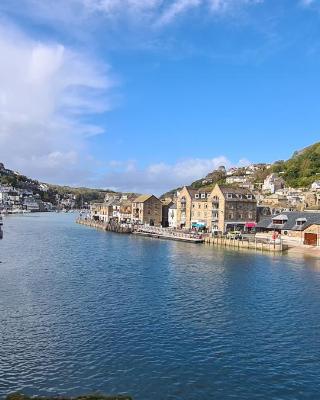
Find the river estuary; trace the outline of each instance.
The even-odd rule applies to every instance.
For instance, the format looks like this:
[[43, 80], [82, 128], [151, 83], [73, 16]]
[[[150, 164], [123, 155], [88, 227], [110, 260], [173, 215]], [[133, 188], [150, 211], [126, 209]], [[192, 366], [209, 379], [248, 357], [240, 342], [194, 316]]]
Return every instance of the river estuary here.
[[221, 250], [212, 247], [108, 233], [74, 224], [75, 214], [59, 214], [53, 213], [6, 217], [4, 224], [4, 238], [0, 244], [0, 398], [13, 391], [45, 395], [67, 394], [72, 395], [98, 391], [108, 394], [128, 393], [136, 400], [194, 400], [319, 399], [320, 393], [320, 260]]

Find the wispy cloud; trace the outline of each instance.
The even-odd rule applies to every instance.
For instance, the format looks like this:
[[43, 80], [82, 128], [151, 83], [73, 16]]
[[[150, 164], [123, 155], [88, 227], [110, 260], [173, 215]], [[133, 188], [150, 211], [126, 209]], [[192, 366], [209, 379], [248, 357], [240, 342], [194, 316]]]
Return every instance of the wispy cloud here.
[[262, 3], [264, 0], [169, 0], [93, 0], [78, 0], [85, 6], [88, 11], [93, 12], [97, 11], [105, 15], [106, 17], [114, 19], [124, 17], [139, 19], [147, 19], [153, 22], [154, 26], [161, 27], [171, 23], [180, 16], [197, 9], [201, 8], [205, 11], [214, 14], [224, 12], [246, 6]]
[[210, 159], [194, 158], [181, 160], [171, 164], [165, 163], [158, 163], [152, 164], [144, 168], [139, 168], [138, 164], [134, 161], [120, 162], [114, 161], [109, 164], [109, 170], [100, 181], [100, 185], [121, 191], [146, 192], [161, 194], [169, 190], [183, 185], [187, 185], [196, 180], [201, 178], [221, 165], [228, 167], [235, 165], [241, 166], [248, 165], [249, 161], [245, 159], [240, 160], [234, 164], [226, 156], [219, 156]]
[[10, 27], [0, 29], [0, 52], [2, 56], [0, 66], [0, 159], [8, 163], [14, 168], [39, 178], [49, 178], [67, 181], [69, 172], [74, 180], [75, 171], [80, 166], [82, 171], [83, 159], [88, 137], [104, 132], [100, 126], [83, 121], [83, 116], [89, 116], [95, 113], [104, 112], [111, 106], [108, 97], [108, 91], [114, 83], [107, 67], [102, 67], [97, 63], [90, 61], [82, 55], [60, 44], [36, 42]]
[[[161, 28], [172, 23], [180, 17], [189, 13], [190, 15], [197, 10], [203, 10], [206, 14], [213, 15], [229, 12], [264, 2], [264, 0], [68, 0], [67, 2], [63, 0], [19, 0], [19, 6], [14, 7], [12, 4], [16, 0], [4, 0], [0, 6], [0, 13], [19, 14], [40, 20], [41, 19], [47, 23], [51, 23], [54, 29], [66, 29], [85, 24], [89, 27], [93, 21], [103, 23], [103, 20], [108, 20], [108, 26], [114, 29], [114, 25], [125, 20], [136, 27], [140, 24], [142, 28]], [[79, 35], [83, 34], [80, 30]]]

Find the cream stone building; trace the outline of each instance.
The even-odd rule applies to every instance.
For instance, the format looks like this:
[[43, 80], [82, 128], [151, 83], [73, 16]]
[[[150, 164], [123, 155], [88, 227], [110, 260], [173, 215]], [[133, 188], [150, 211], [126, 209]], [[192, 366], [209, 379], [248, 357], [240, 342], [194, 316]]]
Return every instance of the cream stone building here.
[[214, 231], [225, 232], [231, 230], [250, 230], [255, 227], [257, 215], [257, 202], [254, 194], [250, 190], [242, 188], [218, 185], [218, 183], [212, 191], [209, 198], [211, 207], [210, 206], [211, 214], [211, 230]]
[[96, 221], [105, 222], [109, 222], [110, 215], [112, 215], [112, 209], [107, 205], [109, 204], [105, 202], [97, 203], [96, 202], [90, 204], [90, 218]]
[[156, 196], [152, 195], [141, 195], [134, 199], [132, 203], [132, 222], [142, 224], [146, 224], [152, 226], [161, 226], [162, 218], [162, 204], [160, 200]]
[[257, 212], [257, 202], [254, 195], [250, 190], [242, 188], [227, 186], [221, 186], [217, 184], [211, 192], [205, 189], [197, 190], [185, 187], [178, 193], [177, 200], [177, 227], [189, 229], [194, 228], [204, 228], [210, 232], [217, 231], [224, 232], [228, 230], [249, 230], [255, 227]]
[[177, 227], [180, 228], [190, 229], [193, 228], [204, 228], [210, 230], [211, 224], [211, 216], [209, 196], [211, 191], [200, 189], [199, 190], [185, 187], [177, 194]]

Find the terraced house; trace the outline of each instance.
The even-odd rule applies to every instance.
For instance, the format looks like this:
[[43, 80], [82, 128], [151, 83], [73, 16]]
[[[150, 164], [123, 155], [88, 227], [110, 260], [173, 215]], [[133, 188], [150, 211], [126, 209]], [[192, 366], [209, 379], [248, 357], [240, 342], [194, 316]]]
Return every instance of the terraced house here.
[[224, 232], [232, 230], [250, 231], [252, 229], [256, 227], [257, 209], [257, 202], [254, 194], [250, 190], [243, 188], [224, 186], [216, 184], [210, 195], [210, 202], [212, 206], [211, 211], [212, 222], [211, 231], [217, 231]]
[[254, 194], [248, 189], [216, 185], [213, 190], [209, 191], [205, 189], [196, 190], [191, 188], [185, 187], [178, 193], [177, 206], [177, 224], [179, 228], [203, 228], [209, 231], [217, 231], [224, 232], [230, 230], [250, 230], [255, 227], [257, 203]]
[[152, 195], [141, 195], [134, 199], [132, 205], [132, 222], [142, 224], [147, 224], [151, 226], [161, 226], [162, 218], [162, 204], [160, 200], [156, 196]]

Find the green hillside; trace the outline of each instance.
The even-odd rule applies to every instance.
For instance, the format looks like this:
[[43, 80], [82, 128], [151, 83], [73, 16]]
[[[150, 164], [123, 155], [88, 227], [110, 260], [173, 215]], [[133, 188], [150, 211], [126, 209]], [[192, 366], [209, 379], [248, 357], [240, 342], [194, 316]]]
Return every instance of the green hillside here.
[[311, 185], [315, 180], [320, 180], [320, 141], [300, 151], [295, 152], [290, 160], [284, 161], [280, 161], [274, 164], [272, 168], [273, 171], [281, 174], [285, 180], [288, 185], [294, 187], [307, 187]]

